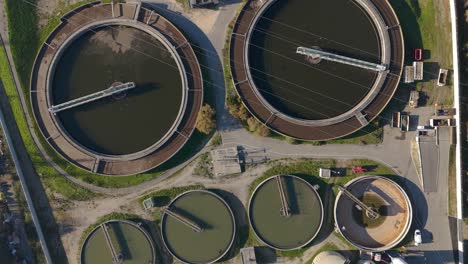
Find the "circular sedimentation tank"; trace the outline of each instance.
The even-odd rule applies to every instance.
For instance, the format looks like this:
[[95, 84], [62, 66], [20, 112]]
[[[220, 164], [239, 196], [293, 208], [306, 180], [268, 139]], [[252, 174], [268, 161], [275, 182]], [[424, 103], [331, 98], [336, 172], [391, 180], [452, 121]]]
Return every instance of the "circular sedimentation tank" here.
[[344, 186], [353, 196], [361, 201], [372, 210], [378, 213], [376, 217], [360, 206], [341, 190], [336, 197], [335, 206], [335, 221], [337, 228], [343, 237], [352, 244], [361, 249], [369, 251], [384, 251], [392, 248], [396, 246], [404, 239], [410, 228], [412, 220], [412, 205], [405, 191], [395, 182], [387, 178], [379, 176], [362, 176], [351, 181]]
[[81, 254], [81, 264], [113, 264], [115, 257], [121, 264], [154, 264], [156, 258], [154, 245], [151, 236], [141, 227], [133, 222], [125, 220], [110, 220], [94, 228], [85, 240], [82, 247]]
[[[195, 128], [196, 116], [201, 106], [203, 94], [201, 72], [194, 52], [184, 36], [178, 29], [156, 11], [136, 5], [123, 3], [114, 5], [114, 13], [110, 4], [92, 3], [78, 8], [63, 17], [62, 22], [49, 36], [37, 57], [31, 81], [31, 100], [35, 116], [42, 133], [49, 143], [57, 152], [77, 166], [96, 173], [112, 175], [127, 175], [146, 171], [159, 165], [174, 155], [186, 142]], [[134, 84], [134, 88], [100, 98], [98, 93], [124, 84]]]
[[[288, 175], [278, 175], [269, 178], [258, 185], [252, 195], [249, 204], [249, 221], [257, 237], [265, 244], [275, 249], [282, 250], [293, 250], [304, 246], [310, 243], [317, 235], [321, 227], [323, 220], [323, 206], [319, 195], [315, 189], [307, 182], [299, 177]], [[286, 199], [287, 209], [284, 209], [282, 199]]]
[[167, 207], [171, 214], [165, 213], [163, 215], [161, 227], [163, 240], [166, 247], [175, 258], [185, 263], [213, 263], [225, 256], [230, 249], [234, 241], [236, 230], [234, 215], [228, 204], [219, 196], [210, 191], [202, 190], [196, 190], [183, 193], [175, 198]]
[[[292, 137], [307, 140], [325, 140], [339, 137], [349, 134], [366, 125], [379, 114], [394, 94], [399, 81], [403, 65], [403, 40], [398, 20], [391, 7], [386, 1], [362, 0], [342, 0], [330, 1], [326, 0], [308, 1], [293, 0], [289, 1], [279, 0], [266, 1], [250, 0], [244, 7], [239, 16], [231, 38], [231, 70], [236, 89], [244, 104], [255, 117], [278, 133]], [[299, 47], [310, 48], [378, 65], [380, 70], [373, 70], [296, 53]]]

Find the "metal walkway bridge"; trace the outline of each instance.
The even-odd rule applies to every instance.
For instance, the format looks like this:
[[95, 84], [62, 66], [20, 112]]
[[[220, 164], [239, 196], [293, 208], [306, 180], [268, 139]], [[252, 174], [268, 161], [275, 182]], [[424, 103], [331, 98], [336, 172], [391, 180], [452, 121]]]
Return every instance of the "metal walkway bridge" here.
[[174, 211], [173, 211], [168, 208], [166, 208], [162, 210], [163, 215], [164, 214], [166, 214], [172, 217], [176, 220], [180, 222], [190, 228], [194, 231], [198, 233], [203, 231], [203, 228], [198, 225], [198, 224], [187, 218]]
[[122, 262], [121, 254], [116, 251], [115, 247], [114, 247], [107, 228], [108, 228], [104, 222], [102, 225], [101, 223], [101, 228], [103, 232], [105, 239], [112, 256], [112, 263], [115, 264], [121, 264]]
[[125, 83], [112, 86], [102, 91], [97, 92], [81, 97], [53, 106], [48, 109], [51, 113], [55, 114], [61, 111], [82, 105], [103, 98], [110, 96], [114, 94], [135, 88], [136, 86], [134, 82], [129, 82]]
[[276, 178], [279, 194], [280, 194], [281, 204], [282, 205], [280, 211], [281, 215], [285, 217], [289, 217], [291, 214], [291, 209], [290, 209], [287, 197], [287, 195], [285, 192], [281, 177], [281, 175], [277, 175]]
[[373, 63], [357, 59], [351, 58], [345, 56], [339, 55], [332, 53], [323, 51], [319, 49], [302, 47], [298, 47], [295, 53], [305, 55], [314, 59], [322, 59], [349, 65], [377, 72], [384, 71], [388, 68], [384, 65]]
[[362, 208], [362, 210], [365, 210], [366, 214], [369, 218], [376, 219], [379, 217], [380, 217], [380, 215], [376, 210], [376, 209], [371, 207], [367, 205], [355, 196], [343, 186], [338, 185], [338, 189], [345, 195]]

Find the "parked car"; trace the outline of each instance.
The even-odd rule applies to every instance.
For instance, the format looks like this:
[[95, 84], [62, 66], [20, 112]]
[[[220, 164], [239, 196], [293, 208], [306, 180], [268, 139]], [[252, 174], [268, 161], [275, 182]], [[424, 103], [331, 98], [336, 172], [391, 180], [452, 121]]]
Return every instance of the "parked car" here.
[[421, 244], [422, 244], [422, 238], [421, 231], [418, 229], [416, 229], [414, 233], [414, 237], [415, 245], [417, 246]]
[[415, 51], [414, 55], [414, 59], [417, 61], [421, 61], [422, 59], [422, 49], [420, 48], [416, 48]]
[[397, 251], [393, 251], [393, 250], [391, 251], [387, 251], [382, 253], [382, 258], [381, 262], [387, 264], [407, 264], [407, 262], [405, 260], [404, 256], [403, 256]]

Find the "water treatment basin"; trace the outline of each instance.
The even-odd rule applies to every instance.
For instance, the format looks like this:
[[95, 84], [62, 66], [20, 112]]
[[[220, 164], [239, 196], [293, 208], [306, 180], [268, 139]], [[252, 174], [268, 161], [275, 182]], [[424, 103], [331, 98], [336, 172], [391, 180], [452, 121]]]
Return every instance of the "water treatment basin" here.
[[81, 256], [81, 264], [114, 264], [113, 259], [113, 253], [116, 256], [121, 264], [155, 264], [155, 251], [151, 236], [141, 227], [133, 222], [124, 220], [111, 220], [99, 225], [93, 229], [86, 239], [82, 247]]
[[[270, 247], [281, 250], [293, 250], [305, 246], [313, 240], [320, 230], [323, 220], [323, 208], [321, 198], [315, 189], [307, 182], [299, 177], [288, 175], [279, 175], [268, 178], [258, 185], [251, 197], [248, 210], [250, 223], [255, 233], [259, 239]], [[289, 214], [287, 217], [284, 213], [282, 202], [281, 188], [284, 193], [284, 197], [288, 208]]]
[[186, 220], [201, 228], [201, 231], [197, 231], [192, 227], [180, 221], [175, 217], [166, 213], [163, 216], [161, 225], [163, 241], [167, 248], [175, 258], [185, 263], [212, 263], [217, 261], [223, 257], [230, 249], [234, 240], [236, 227], [233, 214], [227, 203], [219, 196], [210, 191], [201, 190], [187, 192], [180, 195], [171, 202], [167, 208], [181, 217]]

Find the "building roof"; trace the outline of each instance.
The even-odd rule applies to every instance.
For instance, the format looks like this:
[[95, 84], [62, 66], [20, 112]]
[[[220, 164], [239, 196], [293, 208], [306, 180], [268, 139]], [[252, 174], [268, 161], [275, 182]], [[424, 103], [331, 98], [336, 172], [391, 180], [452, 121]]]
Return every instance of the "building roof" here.
[[323, 251], [316, 256], [313, 261], [313, 264], [345, 264], [346, 262], [346, 258], [338, 252], [334, 251]]
[[247, 248], [242, 248], [240, 251], [242, 259], [242, 264], [255, 264], [257, 263], [256, 258], [254, 247], [249, 247]]

